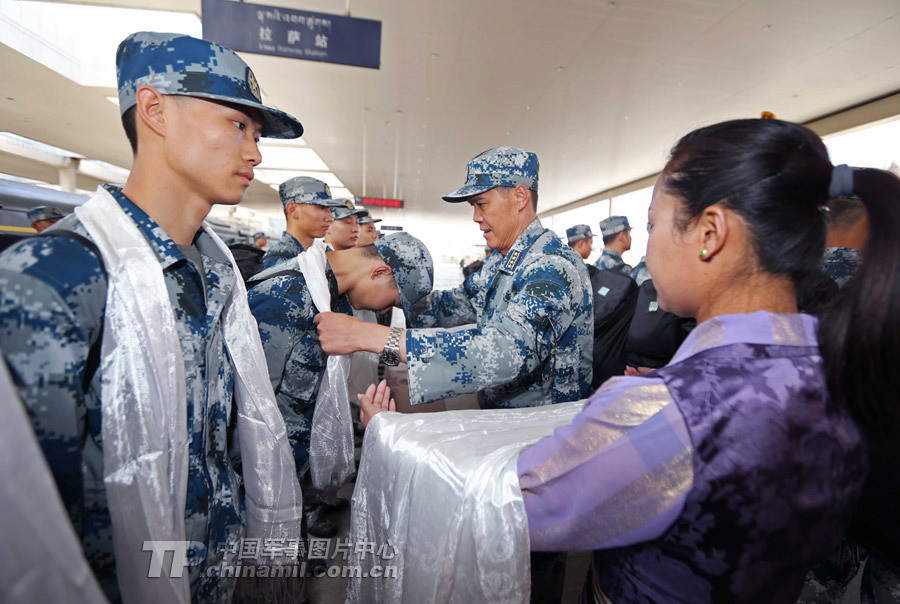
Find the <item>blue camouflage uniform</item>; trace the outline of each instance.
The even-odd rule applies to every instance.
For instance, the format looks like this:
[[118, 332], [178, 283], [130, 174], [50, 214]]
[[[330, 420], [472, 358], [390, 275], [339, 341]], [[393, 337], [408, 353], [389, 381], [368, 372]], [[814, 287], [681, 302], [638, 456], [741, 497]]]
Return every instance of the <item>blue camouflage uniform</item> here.
[[860, 251], [852, 248], [840, 247], [827, 247], [823, 256], [822, 267], [824, 273], [834, 281], [836, 282], [839, 287], [844, 287], [858, 268], [862, 260], [862, 255]]
[[[599, 258], [595, 263], [595, 267], [601, 270], [614, 270], [630, 276], [633, 270], [631, 266], [626, 264], [622, 258], [621, 254], [615, 250], [608, 247], [604, 247]], [[599, 223], [603, 238], [625, 231], [632, 230], [626, 216], [610, 216]]]
[[[346, 294], [338, 295], [338, 283], [331, 268], [326, 264], [325, 274], [331, 295], [331, 309], [316, 309], [303, 275], [294, 267], [278, 266], [261, 273], [254, 278], [261, 281], [248, 292], [250, 310], [257, 321], [271, 382], [285, 422], [299, 477], [303, 477], [309, 467], [309, 450], [313, 414], [318, 392], [326, 369], [327, 357], [321, 347], [314, 319], [316, 313], [332, 311], [352, 315], [353, 309]], [[404, 305], [409, 307], [431, 289], [433, 278], [432, 261], [424, 245], [406, 232], [384, 237], [374, 244], [384, 260], [392, 269]]]
[[331, 309], [316, 309], [305, 279], [299, 271], [268, 278], [266, 272], [256, 275], [262, 281], [247, 293], [251, 311], [258, 324], [271, 382], [286, 425], [288, 438], [293, 451], [298, 477], [302, 477], [308, 469], [309, 447], [313, 413], [318, 391], [326, 368], [327, 356], [322, 350], [313, 320], [316, 314], [330, 311], [352, 315], [352, 308], [347, 295], [339, 295], [337, 281], [330, 267], [326, 266], [325, 273], [331, 295]]
[[[458, 289], [434, 292], [422, 299], [408, 317], [411, 328], [452, 327], [475, 323], [475, 328], [451, 331], [407, 330], [406, 346], [411, 404], [418, 404], [465, 393], [477, 392], [481, 408], [537, 406], [581, 399], [589, 395], [592, 371], [593, 303], [586, 268], [582, 258], [536, 219], [521, 234], [505, 256], [496, 251], [485, 260], [482, 269], [468, 277]], [[498, 186], [522, 185], [537, 190], [537, 156], [519, 149], [502, 147], [483, 153], [470, 161], [466, 185], [443, 199], [456, 202]]]
[[595, 263], [595, 267], [601, 270], [614, 270], [630, 276], [633, 270], [631, 266], [625, 263], [621, 255], [617, 251], [610, 248], [604, 247], [599, 258]]
[[[82, 243], [65, 237], [43, 236], [21, 242], [0, 254], [0, 347], [31, 418], [37, 436], [91, 567], [110, 601], [120, 601], [111, 523], [103, 479], [101, 365], [88, 385], [83, 385], [90, 348], [99, 340], [104, 321], [107, 281], [99, 258]], [[192, 246], [177, 246], [165, 231], [116, 186], [104, 185], [143, 234], [160, 263], [178, 331], [185, 372], [187, 424], [189, 447], [185, 518], [186, 539], [206, 544], [206, 558], [188, 569], [192, 600], [200, 602], [229, 600], [235, 580], [205, 577], [206, 569], [219, 565], [224, 557], [217, 545], [234, 540], [242, 530], [241, 478], [234, 429], [234, 374], [223, 336], [221, 313], [237, 281], [230, 259], [204, 231], [199, 231]], [[259, 86], [250, 68], [232, 50], [200, 39], [172, 33], [140, 32], [128, 36], [118, 47], [116, 58], [120, 112], [124, 113], [136, 105], [136, 89], [147, 84], [162, 93], [222, 101], [259, 110], [263, 121], [262, 136], [294, 139], [303, 133], [302, 125], [290, 115], [262, 104]], [[74, 214], [57, 223], [49, 232], [64, 230], [91, 239]]]
[[646, 257], [642, 257], [640, 261], [630, 274], [631, 277], [639, 287], [644, 282], [652, 278], [646, 265]]
[[273, 245], [264, 255], [262, 259], [263, 267], [268, 269], [289, 259], [295, 258], [305, 250], [300, 242], [285, 230], [280, 240]]
[[[64, 237], [35, 237], [18, 244], [0, 254], [0, 343], [76, 531], [81, 538], [88, 561], [111, 602], [118, 599], [110, 515], [107, 507], [102, 470], [100, 379], [99, 368], [86, 391], [81, 385], [90, 348], [99, 336], [105, 308], [106, 280], [98, 258], [81, 243]], [[205, 283], [195, 266], [157, 223], [113, 186], [106, 187], [144, 234], [161, 263], [179, 334], [187, 382], [187, 427], [191, 436], [187, 497], [185, 509], [187, 539], [215, 545], [238, 532], [242, 514], [237, 495], [241, 479], [233, 470], [239, 456], [228, 419], [233, 413], [233, 370], [225, 349], [219, 317], [235, 283], [232, 265], [206, 233], [201, 233], [194, 242], [202, 255]], [[201, 570], [221, 563], [221, 555], [212, 547], [204, 564], [190, 568], [192, 592], [197, 599], [211, 600], [230, 589], [229, 581], [201, 578]], [[53, 226], [50, 231], [64, 229], [90, 238], [74, 214]]]
[[[287, 180], [279, 185], [279, 196], [284, 208], [290, 203], [303, 203], [331, 207], [338, 204], [332, 199], [330, 188], [325, 182], [306, 176], [299, 176]], [[285, 231], [281, 239], [266, 252], [262, 260], [264, 269], [268, 269], [287, 260], [295, 258], [304, 251], [303, 245], [292, 235]]]

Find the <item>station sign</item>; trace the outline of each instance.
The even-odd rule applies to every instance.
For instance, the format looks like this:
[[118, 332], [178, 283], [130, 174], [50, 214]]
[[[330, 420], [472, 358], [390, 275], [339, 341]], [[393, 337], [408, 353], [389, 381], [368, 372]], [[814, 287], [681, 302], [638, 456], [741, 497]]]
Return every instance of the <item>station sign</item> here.
[[201, 10], [203, 38], [238, 51], [357, 66], [375, 69], [380, 69], [381, 22], [377, 21], [228, 0], [202, 0]]

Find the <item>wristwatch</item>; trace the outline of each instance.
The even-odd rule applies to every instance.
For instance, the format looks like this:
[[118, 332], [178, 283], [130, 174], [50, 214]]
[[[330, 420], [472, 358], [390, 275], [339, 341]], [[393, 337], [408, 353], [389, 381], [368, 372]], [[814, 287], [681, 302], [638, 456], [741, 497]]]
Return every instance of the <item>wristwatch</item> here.
[[400, 353], [399, 344], [403, 329], [398, 327], [392, 327], [386, 343], [380, 355], [381, 361], [388, 366], [397, 366], [400, 362]]

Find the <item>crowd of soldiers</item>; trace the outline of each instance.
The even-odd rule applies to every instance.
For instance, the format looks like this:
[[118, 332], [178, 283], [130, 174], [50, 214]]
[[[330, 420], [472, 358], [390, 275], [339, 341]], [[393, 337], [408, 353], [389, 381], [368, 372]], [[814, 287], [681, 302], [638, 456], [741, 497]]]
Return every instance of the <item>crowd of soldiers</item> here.
[[[594, 236], [588, 224], [571, 227], [565, 243], [537, 218], [539, 164], [537, 154], [502, 145], [479, 154], [468, 163], [465, 184], [443, 197], [446, 202], [468, 204], [492, 254], [455, 290], [433, 291], [433, 264], [426, 245], [405, 232], [379, 238], [373, 218], [350, 201], [333, 199], [326, 183], [303, 175], [286, 181], [278, 189], [287, 225], [283, 236], [261, 256], [261, 269], [242, 273], [224, 243], [202, 223], [213, 204], [239, 204], [260, 159], [259, 137], [299, 138], [304, 129], [294, 117], [263, 104], [253, 72], [232, 50], [187, 36], [141, 32], [124, 39], [116, 56], [121, 117], [134, 153], [134, 166], [124, 187], [105, 185], [80, 209], [65, 219], [46, 208], [30, 217], [36, 228], [54, 220], [53, 228], [5, 251], [0, 258], [0, 349], [54, 479], [68, 526], [82, 546], [83, 558], [68, 561], [91, 569], [79, 583], [84, 595], [102, 592], [107, 601], [230, 601], [237, 580], [214, 572], [236, 555], [229, 546], [244, 536], [289, 539], [305, 534], [328, 537], [337, 532], [312, 484], [310, 451], [317, 402], [330, 384], [329, 357], [357, 353], [376, 354], [384, 365], [408, 364], [410, 403], [417, 405], [474, 392], [483, 409], [525, 407], [584, 400], [610, 376], [643, 374], [667, 363], [695, 324], [661, 309], [644, 260], [633, 270], [620, 256], [631, 246], [630, 225], [622, 215], [599, 222], [604, 248], [595, 266], [586, 265]], [[128, 570], [141, 555], [129, 547], [152, 540], [203, 544], [184, 572], [164, 583]], [[532, 599], [559, 600], [562, 554], [532, 555]], [[846, 235], [830, 246], [824, 270], [842, 287], [863, 244]], [[22, 600], [49, 601], [66, 582], [23, 583]], [[160, 509], [165, 526], [136, 527], [134, 515]], [[136, 414], [146, 417], [133, 443], [110, 426], [137, 426]], [[170, 392], [181, 392], [180, 421], [170, 424]], [[853, 222], [843, 231], [856, 229], [864, 214], [847, 210]], [[392, 308], [403, 309], [399, 322], [384, 319]], [[371, 386], [363, 404], [385, 391]], [[253, 244], [266, 247], [265, 233], [256, 233]], [[113, 215], [107, 226], [95, 216], [100, 211]], [[138, 513], [122, 509], [123, 501], [135, 502]], [[128, 225], [125, 235], [112, 232], [116, 224]], [[157, 331], [153, 316], [166, 318]], [[328, 304], [313, 300], [322, 291]], [[376, 378], [371, 364], [364, 376]]]

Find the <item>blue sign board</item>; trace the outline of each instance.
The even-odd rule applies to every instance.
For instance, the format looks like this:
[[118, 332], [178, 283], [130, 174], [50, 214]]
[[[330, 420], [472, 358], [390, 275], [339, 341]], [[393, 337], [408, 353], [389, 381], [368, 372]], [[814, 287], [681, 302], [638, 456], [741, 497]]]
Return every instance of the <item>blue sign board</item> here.
[[229, 0], [202, 0], [202, 26], [204, 39], [220, 44], [239, 51], [357, 66], [378, 69], [380, 64], [381, 21], [346, 17]]

